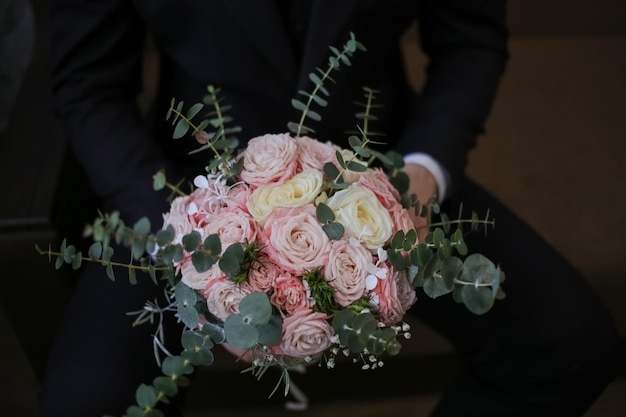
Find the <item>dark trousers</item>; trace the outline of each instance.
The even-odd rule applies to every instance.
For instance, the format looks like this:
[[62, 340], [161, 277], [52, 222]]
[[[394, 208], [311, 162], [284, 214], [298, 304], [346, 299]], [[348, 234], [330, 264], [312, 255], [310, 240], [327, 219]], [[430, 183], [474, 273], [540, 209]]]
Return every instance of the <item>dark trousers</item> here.
[[[580, 274], [514, 214], [477, 185], [467, 180], [458, 198], [466, 209], [483, 214], [489, 209], [496, 222], [496, 228], [489, 228], [488, 233], [474, 232], [466, 237], [471, 251], [482, 253], [500, 265], [507, 277], [505, 282], [506, 298], [498, 301], [489, 313], [479, 316], [470, 313], [463, 305], [455, 303], [450, 295], [433, 300], [420, 293], [412, 312], [446, 337], [458, 350], [467, 365], [465, 373], [446, 393], [433, 415], [462, 417], [515, 416], [581, 416], [610, 381], [616, 366], [618, 350], [618, 339], [611, 316]], [[151, 343], [152, 326], [131, 327], [132, 319], [125, 313], [141, 308], [145, 300], [160, 297], [160, 290], [145, 278], [137, 287], [130, 287], [123, 273], [115, 284], [110, 281], [98, 265], [89, 265], [83, 273], [50, 357], [48, 370], [41, 395], [41, 416], [100, 416], [105, 413], [121, 415], [127, 406], [133, 403], [135, 390], [139, 383], [148, 383], [160, 372], [154, 364]], [[180, 334], [179, 327], [168, 332], [176, 346]], [[458, 213], [453, 203], [443, 209], [451, 215]]]
[[[612, 317], [583, 277], [560, 255], [513, 213], [475, 183], [466, 180], [457, 199], [466, 210], [466, 217], [472, 209], [482, 216], [489, 210], [495, 221], [495, 228], [489, 227], [486, 235], [481, 231], [470, 233], [466, 238], [470, 251], [484, 253], [507, 273], [503, 286], [506, 292], [505, 300], [497, 300], [492, 310], [481, 316], [468, 313], [465, 307], [446, 296], [433, 300], [422, 293], [411, 311], [447, 338], [456, 348], [467, 365], [465, 374], [449, 389], [436, 409], [434, 416], [488, 417], [493, 416], [582, 416], [611, 379], [617, 364], [618, 340]], [[452, 202], [442, 210], [453, 216], [458, 212], [457, 203]], [[557, 215], [558, 207], [551, 215]]]

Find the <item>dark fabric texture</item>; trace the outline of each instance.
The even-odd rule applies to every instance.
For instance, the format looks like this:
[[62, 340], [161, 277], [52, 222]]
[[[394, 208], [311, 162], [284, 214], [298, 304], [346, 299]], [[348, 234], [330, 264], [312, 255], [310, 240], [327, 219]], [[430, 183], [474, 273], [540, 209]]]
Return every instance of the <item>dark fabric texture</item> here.
[[[378, 90], [379, 102], [384, 105], [372, 130], [387, 132], [388, 146], [403, 153], [427, 152], [445, 167], [451, 179], [450, 209], [459, 200], [470, 210], [495, 212], [498, 226], [485, 237], [471, 238], [470, 246], [502, 265], [507, 274], [507, 297], [486, 315], [476, 317], [447, 297], [433, 301], [421, 294], [413, 312], [451, 340], [467, 362], [468, 374], [452, 388], [437, 410], [437, 416], [581, 415], [609, 379], [616, 360], [616, 335], [607, 312], [581, 278], [564, 260], [497, 201], [463, 177], [467, 155], [482, 130], [508, 57], [504, 0], [395, 1], [313, 0], [302, 39], [293, 43], [288, 22], [301, 22], [301, 15], [281, 12], [275, 1], [55, 0], [51, 2], [51, 37], [55, 60], [53, 90], [56, 109], [73, 150], [98, 198], [107, 210], [118, 209], [128, 224], [147, 214], [156, 226], [167, 206], [162, 197], [152, 193], [151, 176], [163, 166], [176, 176], [191, 178], [201, 172], [208, 155], [188, 156], [187, 152], [197, 145], [191, 139], [171, 140], [172, 127], [164, 119], [172, 96], [188, 104], [201, 101], [208, 83], [220, 88], [236, 124], [244, 128], [239, 139], [287, 131], [287, 123], [298, 116], [289, 103], [299, 90], [310, 90], [308, 74], [317, 67], [326, 68], [329, 45], [341, 47], [352, 31], [369, 51], [356, 53], [352, 65], [334, 73], [328, 107], [320, 111], [324, 123], [312, 125], [316, 138], [345, 145], [346, 130], [354, 130], [356, 107], [351, 103], [362, 96], [362, 86]], [[137, 382], [150, 382], [156, 371], [151, 361], [149, 329], [131, 328], [126, 312], [138, 309], [144, 301], [159, 294], [159, 288], [148, 285], [131, 288], [119, 282], [112, 284], [98, 267], [84, 269], [51, 356], [41, 395], [41, 416], [96, 416], [105, 413], [121, 413], [132, 401]], [[408, 85], [398, 40], [413, 19], [418, 19], [421, 42], [430, 59], [424, 91], [412, 92]], [[143, 118], [134, 101], [141, 86], [141, 55], [147, 30], [160, 53], [158, 92], [150, 118]]]

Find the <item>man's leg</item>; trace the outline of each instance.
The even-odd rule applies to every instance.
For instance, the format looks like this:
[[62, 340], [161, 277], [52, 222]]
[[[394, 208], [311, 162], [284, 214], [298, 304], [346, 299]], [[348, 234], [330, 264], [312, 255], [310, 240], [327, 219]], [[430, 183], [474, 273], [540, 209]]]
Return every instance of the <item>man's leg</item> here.
[[[477, 185], [468, 181], [459, 196], [467, 215], [473, 210], [483, 215], [489, 209], [495, 221], [495, 228], [489, 227], [488, 233], [474, 232], [466, 237], [470, 251], [482, 253], [501, 267], [506, 274], [504, 285], [506, 299], [497, 300], [491, 311], [479, 316], [469, 312], [464, 305], [455, 303], [450, 295], [433, 300], [421, 292], [412, 312], [441, 333], [455, 345], [467, 366], [464, 376], [452, 386], [434, 412], [434, 416], [478, 416], [482, 417], [497, 416], [582, 416], [611, 379], [617, 363], [618, 339], [612, 318], [583, 277], [553, 249], [510, 211]], [[453, 204], [443, 210], [450, 215], [457, 213], [457, 208]], [[558, 207], [553, 214], [558, 215]]]

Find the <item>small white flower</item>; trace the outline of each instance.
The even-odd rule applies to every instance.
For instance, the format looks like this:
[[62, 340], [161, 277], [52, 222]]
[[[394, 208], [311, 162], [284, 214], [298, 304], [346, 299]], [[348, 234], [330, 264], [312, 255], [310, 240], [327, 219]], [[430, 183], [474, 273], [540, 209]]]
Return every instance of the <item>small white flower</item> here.
[[371, 274], [366, 277], [366, 286], [365, 284], [366, 290], [370, 291], [377, 287], [378, 282], [378, 278], [374, 275]]
[[188, 205], [187, 214], [190, 216], [192, 216], [198, 213], [198, 206], [193, 202], [192, 202]]
[[383, 262], [387, 260], [388, 258], [387, 251], [381, 247], [380, 246], [377, 250], [377, 255], [379, 259], [379, 262]]

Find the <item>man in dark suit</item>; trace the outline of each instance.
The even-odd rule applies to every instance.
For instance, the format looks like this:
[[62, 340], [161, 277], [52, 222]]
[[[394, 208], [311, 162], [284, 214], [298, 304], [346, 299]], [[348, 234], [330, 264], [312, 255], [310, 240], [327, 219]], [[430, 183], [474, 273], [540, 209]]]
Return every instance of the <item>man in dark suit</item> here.
[[[475, 316], [447, 296], [433, 301], [421, 293], [412, 312], [451, 341], [467, 364], [467, 372], [450, 388], [434, 413], [438, 416], [581, 416], [609, 381], [615, 365], [617, 345], [612, 319], [581, 276], [560, 256], [505, 207], [463, 175], [468, 151], [481, 133], [508, 57], [504, 1], [488, 0], [389, 1], [273, 0], [172, 1], [158, 0], [52, 0], [51, 5], [55, 105], [76, 156], [106, 211], [119, 210], [128, 224], [147, 214], [156, 226], [167, 209], [163, 196], [152, 191], [152, 175], [164, 166], [171, 175], [189, 178], [202, 171], [205, 155], [189, 157], [192, 142], [171, 141], [172, 128], [163, 118], [172, 96], [189, 104], [200, 101], [208, 83], [220, 87], [243, 138], [286, 131], [286, 124], [297, 117], [289, 102], [299, 91], [310, 89], [308, 73], [326, 64], [329, 45], [342, 45], [351, 31], [369, 51], [355, 55], [353, 65], [333, 74], [329, 106], [321, 110], [322, 123], [314, 126], [316, 138], [344, 145], [345, 131], [354, 129], [353, 104], [364, 85], [380, 91], [377, 130], [385, 132], [389, 146], [405, 155], [414, 191], [421, 197], [436, 194], [451, 213], [460, 202], [479, 213], [490, 209], [499, 224], [488, 236], [470, 236], [470, 249], [486, 254], [507, 272], [506, 295], [487, 315]], [[149, 330], [132, 329], [125, 314], [159, 292], [149, 284], [129, 288], [123, 282], [110, 283], [100, 267], [86, 266], [51, 355], [41, 397], [42, 415], [85, 416], [121, 412], [132, 402], [135, 387], [157, 372], [149, 353]], [[409, 88], [399, 44], [400, 35], [417, 18], [421, 44], [429, 59], [426, 83], [419, 93]], [[141, 115], [135, 102], [141, 86], [141, 60], [146, 31], [150, 34], [160, 55], [158, 92], [148, 116]]]

